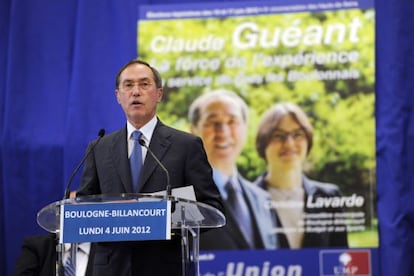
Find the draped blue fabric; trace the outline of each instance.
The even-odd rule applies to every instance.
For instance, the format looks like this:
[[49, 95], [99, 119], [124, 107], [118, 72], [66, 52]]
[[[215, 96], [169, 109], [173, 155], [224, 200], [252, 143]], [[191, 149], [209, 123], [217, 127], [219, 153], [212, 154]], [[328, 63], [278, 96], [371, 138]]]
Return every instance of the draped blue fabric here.
[[[136, 24], [138, 4], [160, 4], [196, 1], [92, 0], [85, 1], [23, 0], [1, 0], [0, 5], [0, 210], [0, 275], [10, 275], [24, 236], [44, 231], [36, 224], [36, 214], [40, 208], [62, 197], [67, 179], [84, 153], [88, 142], [97, 136], [99, 129], [104, 128], [109, 132], [124, 124], [124, 117], [114, 95], [114, 77], [120, 66], [136, 56]], [[380, 229], [380, 263], [382, 275], [414, 275], [414, 147], [414, 122], [413, 118], [414, 98], [414, 19], [414, 2], [410, 0], [377, 0], [376, 4], [377, 32], [376, 114], [377, 122], [377, 206]]]
[[109, 131], [120, 128], [125, 122], [123, 115], [116, 102], [114, 91], [115, 82], [114, 77], [118, 69], [126, 62], [136, 57], [136, 29], [137, 7], [136, 1], [104, 1], [61, 1], [38, 0], [34, 1], [2, 1], [1, 14], [2, 39], [1, 64], [1, 158], [1, 242], [0, 251], [2, 256], [1, 275], [9, 275], [20, 249], [22, 237], [26, 235], [44, 231], [36, 224], [36, 213], [42, 207], [62, 197], [66, 180], [83, 155], [88, 141], [95, 138], [102, 127]]
[[414, 275], [414, 209], [414, 114], [414, 50], [413, 46], [414, 40], [414, 21], [411, 17], [414, 13], [414, 2], [405, 0], [389, 1], [382, 0], [376, 2], [377, 23], [376, 30], [376, 57], [377, 63], [376, 84], [377, 100], [376, 104], [377, 132], [377, 207], [380, 226], [379, 230], [380, 238], [380, 262], [382, 275]]

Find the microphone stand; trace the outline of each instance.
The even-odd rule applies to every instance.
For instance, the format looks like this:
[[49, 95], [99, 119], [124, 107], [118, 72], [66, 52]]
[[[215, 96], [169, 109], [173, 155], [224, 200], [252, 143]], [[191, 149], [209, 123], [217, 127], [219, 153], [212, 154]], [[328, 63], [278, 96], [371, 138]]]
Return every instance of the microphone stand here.
[[56, 247], [55, 245], [56, 251], [56, 256], [55, 271], [55, 275], [58, 276], [62, 276], [64, 275], [63, 266], [63, 244], [59, 243], [59, 238], [58, 233], [56, 233], [55, 239]]
[[[105, 130], [101, 129], [98, 134], [97, 140], [88, 150], [77, 166], [73, 171], [68, 180], [65, 188], [63, 200], [69, 199], [70, 195], [70, 187], [73, 181], [74, 177], [89, 155], [105, 134]], [[55, 241], [56, 243], [56, 257], [55, 272], [57, 276], [64, 276], [63, 259], [64, 248], [64, 244], [59, 242], [59, 233], [56, 233]], [[71, 245], [71, 250], [70, 255], [71, 253], [76, 267], [76, 256], [77, 244], [74, 250]]]
[[77, 166], [73, 171], [69, 178], [68, 182], [67, 182], [63, 199], [68, 199], [70, 195], [70, 187], [72, 183], [74, 177], [79, 170], [81, 166], [82, 166], [86, 159], [95, 147], [100, 141], [103, 136], [104, 136], [105, 132], [105, 130], [103, 129], [101, 129], [98, 134], [98, 137], [96, 141], [88, 150], [82, 159]]
[[171, 212], [173, 213], [175, 210], [175, 202], [172, 197], [172, 191], [170, 182], [170, 178], [169, 173], [165, 166], [162, 163], [156, 156], [153, 152], [146, 144], [145, 140], [141, 138], [140, 140], [139, 138], [139, 144], [147, 149], [147, 150], [156, 162], [162, 169], [165, 173], [167, 181], [166, 190], [165, 200], [171, 200]]

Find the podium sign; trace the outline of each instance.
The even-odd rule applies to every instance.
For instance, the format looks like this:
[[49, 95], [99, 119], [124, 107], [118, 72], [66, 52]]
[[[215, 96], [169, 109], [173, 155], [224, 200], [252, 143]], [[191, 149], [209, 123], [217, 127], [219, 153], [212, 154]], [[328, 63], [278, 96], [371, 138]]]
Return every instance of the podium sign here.
[[100, 242], [111, 241], [161, 240], [169, 240], [171, 237], [171, 201], [144, 201], [138, 202], [134, 202], [115, 202], [97, 203], [63, 204], [60, 210], [60, 243]]
[[171, 240], [171, 229], [180, 230], [183, 276], [192, 275], [199, 275], [199, 247], [200, 229], [217, 228], [225, 225], [225, 216], [217, 209], [204, 203], [198, 202], [194, 200], [171, 196], [167, 198], [163, 195], [151, 194], [106, 194], [104, 195], [95, 195], [66, 199], [53, 202], [42, 208], [37, 215], [38, 224], [44, 229], [59, 236], [59, 243], [57, 255], [57, 266], [60, 271], [63, 257], [62, 243], [70, 243], [76, 251], [77, 243], [86, 242], [118, 242], [144, 240]]

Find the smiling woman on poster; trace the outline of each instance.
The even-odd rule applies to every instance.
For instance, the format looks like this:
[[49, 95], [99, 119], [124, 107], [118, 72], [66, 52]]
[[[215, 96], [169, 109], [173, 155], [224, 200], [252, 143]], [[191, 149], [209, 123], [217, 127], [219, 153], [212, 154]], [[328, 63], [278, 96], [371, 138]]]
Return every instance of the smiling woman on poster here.
[[[333, 184], [321, 182], [309, 179], [304, 173], [304, 163], [312, 147], [313, 141], [313, 128], [305, 112], [298, 105], [291, 103], [280, 103], [273, 106], [265, 112], [259, 124], [256, 140], [256, 148], [260, 157], [266, 161], [267, 170], [254, 183], [269, 191], [272, 197], [272, 207], [277, 214], [278, 224], [275, 231], [278, 235], [281, 247], [285, 248], [326, 247], [348, 247], [346, 226], [343, 220], [337, 219], [343, 212], [343, 206], [333, 202], [340, 202], [342, 198], [339, 188]], [[316, 206], [308, 203], [323, 199], [326, 204]]]

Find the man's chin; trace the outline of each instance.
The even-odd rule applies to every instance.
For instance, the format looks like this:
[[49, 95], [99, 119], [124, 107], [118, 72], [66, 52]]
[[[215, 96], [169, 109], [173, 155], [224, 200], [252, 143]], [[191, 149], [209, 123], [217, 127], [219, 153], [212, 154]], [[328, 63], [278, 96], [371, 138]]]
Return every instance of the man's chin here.
[[220, 152], [218, 154], [217, 152], [214, 156], [215, 163], [224, 164], [235, 164], [237, 159], [233, 154]]

